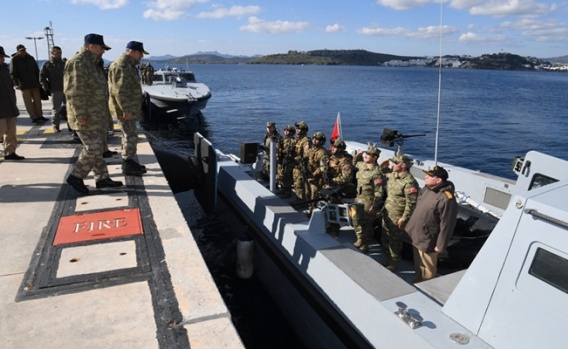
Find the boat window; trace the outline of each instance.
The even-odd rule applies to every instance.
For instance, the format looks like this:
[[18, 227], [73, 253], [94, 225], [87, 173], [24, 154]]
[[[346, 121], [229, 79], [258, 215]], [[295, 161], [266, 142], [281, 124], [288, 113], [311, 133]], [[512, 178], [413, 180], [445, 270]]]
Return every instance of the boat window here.
[[193, 74], [191, 73], [181, 73], [180, 76], [181, 77], [191, 82], [195, 80], [195, 78]]
[[162, 82], [164, 81], [163, 78], [165, 76], [161, 75], [153, 75], [152, 81], [157, 82]]
[[550, 177], [538, 173], [533, 176], [529, 189], [530, 190], [542, 187], [543, 186], [557, 182], [558, 180], [554, 178]]
[[536, 252], [532, 263], [529, 270], [529, 274], [562, 291], [568, 294], [568, 260], [542, 248], [538, 248]]

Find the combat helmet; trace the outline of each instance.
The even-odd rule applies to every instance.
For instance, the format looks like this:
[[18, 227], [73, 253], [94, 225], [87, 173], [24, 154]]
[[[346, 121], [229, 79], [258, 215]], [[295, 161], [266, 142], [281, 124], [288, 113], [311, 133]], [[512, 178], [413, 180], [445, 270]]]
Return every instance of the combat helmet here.
[[323, 132], [319, 131], [318, 131], [313, 134], [312, 139], [316, 139], [318, 140], [320, 145], [324, 145], [326, 140], [326, 137]]
[[266, 125], [266, 127], [275, 127], [276, 125], [276, 123], [271, 121], [268, 121]]
[[295, 131], [295, 127], [292, 125], [286, 125], [288, 126], [284, 127], [284, 131], [288, 131], [293, 132]]
[[307, 123], [303, 121], [300, 121], [295, 124], [296, 129], [300, 129], [305, 132], [307, 132], [309, 129]]
[[380, 150], [373, 144], [369, 144], [367, 150], [364, 152], [370, 155], [374, 155], [378, 157], [380, 156]]
[[336, 148], [340, 151], [342, 151], [346, 149], [346, 145], [344, 141], [342, 139], [338, 138], [333, 142], [332, 146]]

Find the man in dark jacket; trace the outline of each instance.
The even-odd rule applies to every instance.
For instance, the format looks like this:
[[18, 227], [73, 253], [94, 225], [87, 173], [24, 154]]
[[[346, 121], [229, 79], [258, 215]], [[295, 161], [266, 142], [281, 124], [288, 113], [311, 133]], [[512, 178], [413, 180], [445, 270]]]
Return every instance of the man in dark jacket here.
[[17, 144], [16, 135], [16, 118], [19, 114], [19, 112], [16, 101], [15, 91], [13, 87], [13, 83], [9, 73], [8, 67], [5, 63], [5, 58], [10, 57], [5, 54], [4, 48], [0, 46], [0, 137], [2, 138], [4, 145], [4, 160], [21, 160], [25, 158], [16, 154], [16, 148]]
[[33, 123], [43, 122], [49, 120], [43, 117], [40, 90], [39, 68], [35, 59], [31, 55], [27, 54], [26, 48], [21, 44], [17, 46], [17, 53], [12, 57], [10, 65], [10, 73], [15, 87], [21, 91], [26, 109]]
[[453, 183], [448, 180], [448, 173], [442, 166], [436, 166], [432, 169], [425, 171], [425, 186], [419, 193], [415, 209], [406, 226], [406, 231], [412, 240], [414, 256], [415, 274], [414, 282], [421, 282], [436, 277], [438, 254], [444, 252], [453, 234], [457, 219], [458, 205], [454, 196], [455, 189]]
[[60, 132], [60, 120], [61, 116], [59, 112], [62, 105], [65, 101], [63, 90], [63, 79], [65, 62], [66, 60], [62, 58], [62, 52], [61, 48], [57, 46], [53, 46], [51, 50], [51, 57], [49, 61], [44, 62], [41, 68], [40, 73], [41, 82], [42, 86], [47, 93], [51, 95], [52, 109], [52, 124], [55, 132]]

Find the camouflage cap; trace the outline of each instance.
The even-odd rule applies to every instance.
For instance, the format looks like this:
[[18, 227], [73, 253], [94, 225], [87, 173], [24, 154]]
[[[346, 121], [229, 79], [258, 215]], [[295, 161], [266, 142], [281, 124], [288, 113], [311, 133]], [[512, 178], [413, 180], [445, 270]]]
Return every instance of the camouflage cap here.
[[292, 125], [286, 125], [288, 126], [284, 127], [284, 130], [287, 131], [293, 131], [291, 132], [295, 131], [295, 127]]
[[374, 155], [378, 157], [380, 154], [380, 150], [374, 145], [369, 144], [368, 149], [364, 152], [370, 155]]
[[394, 156], [395, 157], [388, 159], [392, 162], [398, 164], [398, 163], [403, 162], [407, 164], [411, 164], [412, 163], [412, 159], [408, 156], [404, 154], [401, 154]]
[[428, 175], [428, 176], [441, 178], [443, 181], [447, 180], [449, 176], [448, 173], [443, 167], [439, 166], [435, 166], [434, 168], [426, 170], [423, 170], [424, 173]]
[[276, 125], [276, 123], [271, 121], [268, 121], [266, 125], [266, 127], [275, 127]]

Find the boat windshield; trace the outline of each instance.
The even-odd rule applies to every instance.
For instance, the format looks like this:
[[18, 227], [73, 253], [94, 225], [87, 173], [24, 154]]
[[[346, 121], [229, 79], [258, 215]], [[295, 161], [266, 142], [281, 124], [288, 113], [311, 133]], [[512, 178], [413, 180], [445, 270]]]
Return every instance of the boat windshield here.
[[184, 73], [179, 73], [179, 76], [184, 79], [190, 82], [195, 82], [195, 78], [193, 74], [191, 73], [186, 72]]

